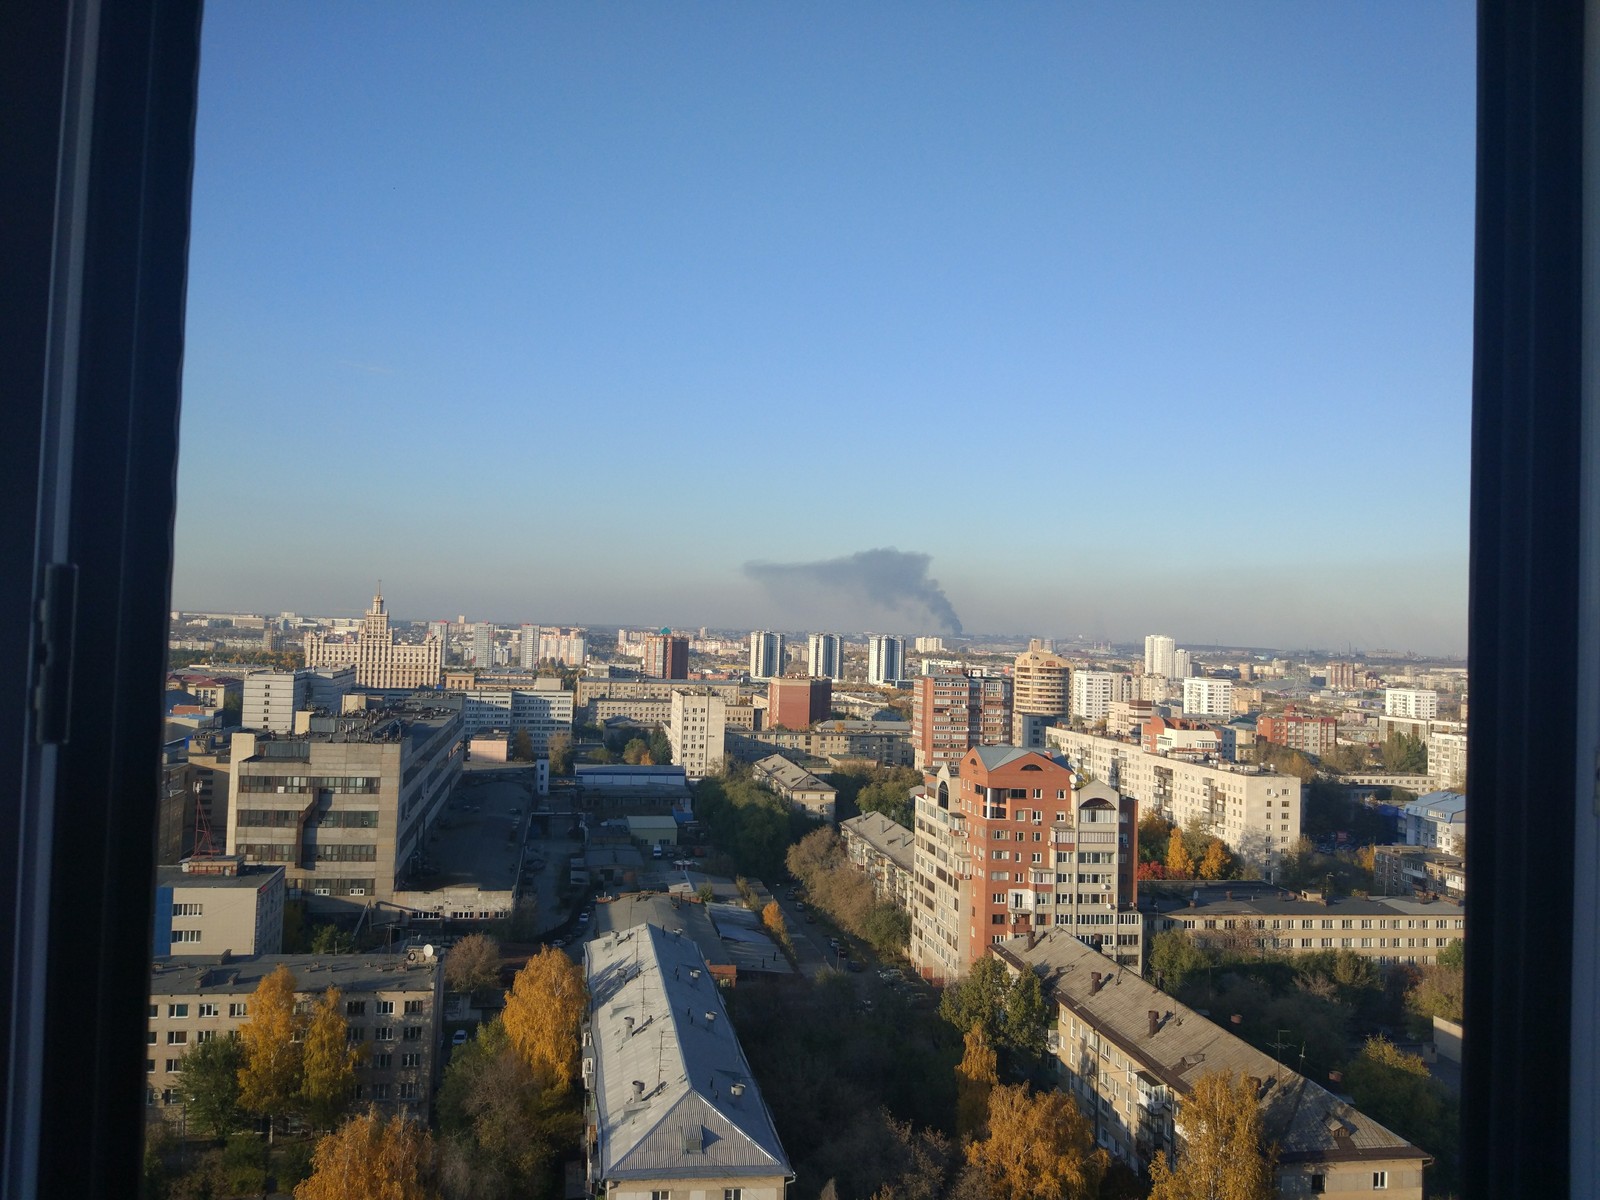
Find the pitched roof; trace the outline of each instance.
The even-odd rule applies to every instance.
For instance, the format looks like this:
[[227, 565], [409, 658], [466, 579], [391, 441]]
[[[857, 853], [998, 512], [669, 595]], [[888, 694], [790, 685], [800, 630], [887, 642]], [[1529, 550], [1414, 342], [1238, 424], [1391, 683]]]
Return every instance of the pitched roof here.
[[[1262, 1081], [1261, 1109], [1266, 1137], [1278, 1143], [1280, 1162], [1378, 1158], [1426, 1158], [1426, 1153], [1315, 1083], [1244, 1042], [1063, 931], [1051, 931], [1029, 948], [1026, 937], [1011, 939], [996, 948], [997, 955], [1018, 969], [1033, 969], [1058, 1002], [1179, 1094], [1187, 1094], [1201, 1076], [1222, 1070]], [[1157, 1013], [1155, 1033], [1150, 1030], [1152, 1012]], [[1101, 973], [1101, 986], [1095, 987], [1094, 973]]]
[[639, 1179], [656, 1176], [736, 1178], [793, 1174], [712, 978], [694, 942], [648, 923], [599, 937], [586, 946], [593, 1076], [591, 1083], [597, 1114], [597, 1180]]
[[914, 868], [914, 837], [911, 831], [879, 812], [868, 812], [840, 823], [840, 832], [859, 837], [876, 851], [890, 858], [896, 865], [909, 872]]

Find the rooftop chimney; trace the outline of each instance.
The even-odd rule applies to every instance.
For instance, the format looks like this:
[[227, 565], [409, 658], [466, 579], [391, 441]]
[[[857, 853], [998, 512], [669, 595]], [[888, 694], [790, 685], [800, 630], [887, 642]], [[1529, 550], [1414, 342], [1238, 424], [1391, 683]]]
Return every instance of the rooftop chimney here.
[[1161, 1016], [1159, 1010], [1147, 1010], [1147, 1016], [1148, 1032], [1149, 1036], [1154, 1037], [1160, 1029], [1161, 1021]]
[[645, 1088], [644, 1082], [637, 1080], [632, 1081], [633, 1097], [635, 1101], [643, 1100]]
[[1103, 983], [1103, 978], [1101, 972], [1095, 971], [1091, 973], [1091, 987], [1090, 992], [1091, 996], [1097, 994]]

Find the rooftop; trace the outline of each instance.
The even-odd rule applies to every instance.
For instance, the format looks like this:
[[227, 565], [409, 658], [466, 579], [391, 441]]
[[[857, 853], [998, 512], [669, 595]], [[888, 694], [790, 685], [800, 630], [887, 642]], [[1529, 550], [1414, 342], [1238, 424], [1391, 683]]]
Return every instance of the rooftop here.
[[1264, 1126], [1268, 1138], [1279, 1143], [1279, 1162], [1428, 1157], [1426, 1153], [1315, 1083], [1244, 1042], [1063, 931], [1051, 931], [1029, 946], [1027, 938], [1014, 938], [996, 948], [997, 955], [1016, 969], [1038, 972], [1046, 989], [1066, 1010], [1096, 1030], [1173, 1091], [1186, 1095], [1201, 1076], [1222, 1070], [1258, 1080]]
[[286, 871], [284, 865], [254, 864], [243, 864], [230, 868], [227, 872], [187, 869], [182, 865], [165, 865], [157, 867], [157, 886], [180, 888], [233, 888], [257, 891]]
[[751, 767], [760, 777], [771, 781], [783, 788], [794, 790], [824, 790], [833, 792], [837, 790], [808, 771], [780, 754], [773, 754], [754, 762]]
[[876, 851], [886, 856], [905, 871], [912, 871], [914, 864], [914, 837], [911, 831], [878, 812], [868, 812], [840, 823], [841, 832], [859, 837]]
[[150, 987], [151, 997], [201, 994], [240, 995], [253, 993], [261, 981], [283, 963], [294, 974], [299, 992], [320, 992], [334, 985], [346, 993], [389, 991], [433, 991], [440, 958], [411, 960], [405, 952], [386, 954], [217, 956], [173, 956], [156, 959], [152, 965]]
[[597, 1137], [596, 1182], [657, 1177], [686, 1178], [792, 1177], [793, 1173], [712, 978], [694, 941], [649, 923], [595, 938], [586, 947]]

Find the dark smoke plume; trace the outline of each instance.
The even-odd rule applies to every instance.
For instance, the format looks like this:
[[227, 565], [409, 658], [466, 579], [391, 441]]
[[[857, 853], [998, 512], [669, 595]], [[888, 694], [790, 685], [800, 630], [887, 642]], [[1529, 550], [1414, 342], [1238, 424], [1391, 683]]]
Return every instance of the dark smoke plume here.
[[794, 600], [796, 592], [821, 591], [865, 600], [881, 608], [902, 612], [914, 617], [925, 611], [941, 629], [960, 635], [963, 627], [952, 605], [936, 580], [928, 578], [930, 555], [880, 547], [825, 561], [789, 564], [757, 562], [745, 563], [743, 573], [783, 600]]

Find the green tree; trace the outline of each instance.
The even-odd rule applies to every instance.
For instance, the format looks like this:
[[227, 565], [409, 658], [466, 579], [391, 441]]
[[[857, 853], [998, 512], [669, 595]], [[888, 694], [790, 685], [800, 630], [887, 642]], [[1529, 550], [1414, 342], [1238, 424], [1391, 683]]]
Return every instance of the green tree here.
[[981, 1026], [989, 1044], [1023, 1061], [1013, 1065], [1033, 1066], [1042, 1054], [1047, 1037], [1050, 1014], [1038, 977], [1029, 973], [1014, 978], [1000, 960], [991, 955], [977, 961], [963, 978], [946, 988], [941, 998], [939, 1014], [964, 1035], [975, 1026]]
[[563, 776], [570, 775], [572, 771], [572, 739], [567, 733], [556, 733], [549, 738], [547, 752], [550, 765], [550, 771], [553, 776]]
[[1251, 1081], [1241, 1076], [1236, 1082], [1228, 1072], [1215, 1072], [1199, 1077], [1189, 1094], [1178, 1101], [1177, 1121], [1184, 1131], [1176, 1164], [1169, 1164], [1164, 1153], [1158, 1152], [1150, 1167], [1152, 1186], [1149, 1200], [1270, 1200], [1275, 1154], [1264, 1142], [1260, 1105]]
[[629, 765], [644, 765], [649, 757], [648, 743], [642, 738], [634, 737], [626, 743], [622, 753], [623, 761]]
[[670, 765], [673, 761], [673, 756], [670, 740], [663, 730], [658, 727], [651, 732], [648, 739], [648, 754], [652, 763], [656, 765]]
[[313, 1128], [330, 1128], [347, 1107], [356, 1081], [355, 1068], [361, 1057], [360, 1047], [350, 1045], [341, 989], [330, 986], [314, 1006], [306, 1025], [303, 1037], [301, 1080], [299, 1090], [299, 1104]]
[[1159, 980], [1160, 986], [1170, 994], [1177, 995], [1191, 979], [1212, 967], [1214, 960], [1206, 950], [1199, 946], [1191, 934], [1185, 930], [1171, 929], [1157, 934], [1151, 939], [1147, 961], [1147, 972], [1151, 978]]
[[1140, 818], [1137, 828], [1138, 836], [1139, 856], [1141, 862], [1162, 862], [1170, 842], [1171, 835], [1176, 830], [1174, 824], [1154, 812]]
[[444, 962], [445, 984], [449, 990], [468, 993], [493, 989], [500, 981], [501, 958], [499, 943], [491, 935], [475, 933], [462, 938], [449, 952]]
[[1047, 1003], [1039, 977], [1030, 970], [1013, 979], [1006, 996], [1002, 1028], [1004, 1044], [1026, 1058], [1032, 1064], [1037, 1064], [1044, 1056], [1051, 1019], [1051, 1006]]
[[1416, 774], [1424, 772], [1427, 767], [1427, 749], [1422, 739], [1394, 730], [1383, 743], [1381, 753], [1385, 771], [1398, 774]]
[[188, 1111], [198, 1126], [219, 1142], [225, 1139], [240, 1126], [240, 1073], [246, 1062], [242, 1040], [220, 1035], [193, 1046], [184, 1057], [182, 1081]]
[[910, 932], [910, 916], [905, 910], [897, 905], [888, 903], [875, 903], [868, 911], [862, 923], [861, 933], [877, 953], [884, 957], [893, 957], [904, 952], [909, 942]]
[[356, 948], [355, 938], [352, 934], [342, 931], [335, 925], [328, 923], [315, 926], [311, 943], [311, 953], [321, 955], [349, 954], [354, 952]]

